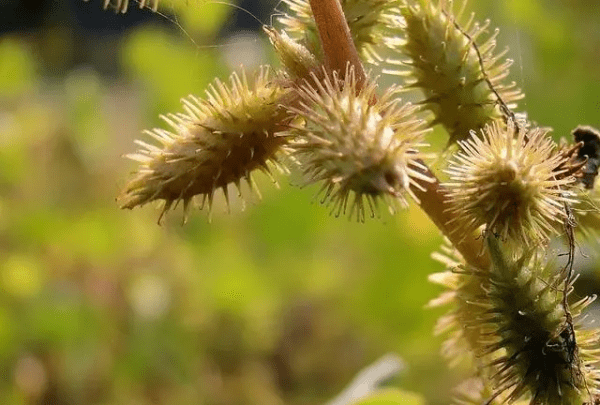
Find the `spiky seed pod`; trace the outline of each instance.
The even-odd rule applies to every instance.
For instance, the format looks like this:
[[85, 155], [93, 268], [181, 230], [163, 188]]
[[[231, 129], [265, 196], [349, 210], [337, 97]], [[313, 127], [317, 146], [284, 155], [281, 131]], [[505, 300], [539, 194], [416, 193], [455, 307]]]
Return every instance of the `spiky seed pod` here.
[[[501, 394], [494, 397], [494, 393], [489, 384], [479, 377], [474, 377], [465, 381], [453, 390], [453, 399], [452, 403], [455, 405], [479, 405], [483, 404], [490, 405], [502, 405], [507, 403], [506, 395]], [[512, 402], [512, 405], [527, 405], [530, 401], [522, 400]]]
[[481, 378], [471, 378], [462, 382], [459, 386], [454, 389], [452, 403], [458, 405], [477, 405], [484, 403], [486, 387]]
[[351, 194], [355, 194], [348, 213], [351, 218], [355, 214], [358, 221], [365, 221], [365, 199], [372, 217], [378, 212], [378, 199], [385, 199], [391, 212], [395, 211], [396, 201], [406, 204], [403, 192], [413, 195], [411, 187], [421, 187], [417, 181], [432, 181], [421, 173], [423, 166], [418, 160], [424, 157], [416, 148], [424, 146], [421, 142], [427, 130], [423, 121], [415, 117], [417, 108], [409, 104], [400, 105], [400, 100], [394, 98], [395, 90], [389, 89], [377, 102], [375, 95], [376, 83], [370, 82], [357, 94], [356, 80], [354, 70], [350, 68], [342, 81], [335, 72], [332, 79], [328, 74], [322, 82], [313, 74], [314, 84], [308, 82], [298, 90], [301, 98], [300, 107], [292, 110], [305, 120], [305, 125], [296, 127], [296, 139], [291, 145], [295, 155], [301, 163], [308, 183], [322, 182], [322, 203], [332, 206], [332, 213], [337, 216], [346, 212]]
[[596, 297], [586, 297], [574, 304], [569, 308], [564, 307], [564, 273], [552, 271], [551, 266], [544, 265], [539, 254], [531, 250], [515, 260], [507, 258], [502, 251], [502, 247], [495, 237], [489, 235], [487, 242], [492, 263], [489, 280], [491, 285], [485, 296], [478, 301], [481, 306], [485, 307], [487, 316], [478, 320], [489, 330], [489, 340], [485, 341], [484, 354], [497, 353], [501, 356], [489, 364], [493, 372], [492, 378], [496, 386], [496, 393], [507, 393], [508, 401], [514, 401], [528, 394], [531, 405], [542, 404], [548, 405], [581, 404], [597, 397], [599, 392], [599, 375], [592, 365], [598, 362], [598, 344], [599, 330], [581, 331], [581, 311], [593, 301]]
[[456, 404], [501, 404], [518, 400], [532, 404], [582, 404], [599, 393], [599, 374], [592, 365], [598, 362], [600, 330], [583, 329], [581, 311], [596, 298], [587, 297], [572, 305], [568, 317], [563, 302], [564, 274], [553, 275], [551, 266], [543, 264], [540, 256], [529, 251], [518, 259], [508, 259], [501, 253], [497, 240], [493, 239], [492, 267], [484, 270], [469, 267], [455, 249], [445, 246], [442, 253], [435, 253], [434, 258], [446, 265], [447, 271], [430, 275], [430, 280], [447, 288], [440, 297], [431, 301], [430, 306], [453, 304], [453, 310], [441, 318], [436, 327], [438, 333], [447, 333], [450, 337], [444, 344], [442, 353], [455, 363], [473, 355], [478, 378], [458, 388], [455, 397]]
[[448, 361], [450, 366], [454, 367], [460, 364], [469, 365], [475, 372], [482, 360], [473, 355], [481, 349], [480, 344], [483, 332], [481, 326], [471, 321], [481, 318], [485, 311], [481, 306], [474, 304], [487, 290], [489, 283], [486, 276], [488, 269], [477, 269], [469, 265], [455, 248], [451, 247], [450, 243], [447, 239], [439, 252], [432, 253], [432, 258], [445, 266], [445, 271], [431, 274], [428, 278], [430, 282], [437, 284], [445, 288], [440, 296], [430, 301], [427, 307], [451, 306], [450, 311], [441, 317], [436, 324], [434, 331], [435, 335], [446, 335], [448, 339], [442, 344], [441, 353]]
[[563, 165], [565, 156], [554, 152], [556, 145], [547, 134], [547, 130], [537, 128], [530, 130], [515, 127], [510, 120], [506, 127], [498, 121], [486, 126], [479, 137], [473, 132], [470, 139], [459, 142], [461, 150], [455, 154], [449, 163], [447, 171], [451, 181], [446, 184], [451, 210], [454, 214], [456, 226], [472, 232], [484, 224], [487, 231], [500, 235], [503, 239], [515, 241], [520, 244], [531, 245], [548, 239], [549, 234], [555, 231], [553, 224], [559, 224], [566, 217], [564, 204], [574, 203], [571, 192], [567, 190], [576, 180], [572, 177], [564, 177], [562, 171], [556, 169]]
[[138, 170], [126, 186], [120, 198], [122, 208], [132, 208], [156, 200], [165, 200], [159, 220], [172, 206], [174, 202], [183, 201], [185, 214], [194, 195], [202, 196], [202, 207], [206, 200], [210, 209], [215, 190], [221, 188], [228, 203], [228, 184], [235, 184], [241, 196], [240, 183], [243, 179], [253, 188], [252, 172], [258, 169], [270, 175], [269, 162], [278, 165], [277, 153], [286, 142], [286, 138], [277, 133], [287, 127], [288, 113], [280, 104], [289, 91], [279, 86], [277, 81], [272, 79], [268, 68], [262, 67], [253, 82], [249, 83], [245, 73], [230, 75], [229, 86], [218, 80], [206, 90], [206, 100], [190, 96], [182, 101], [185, 113], [171, 114], [161, 117], [173, 130], [155, 129], [144, 132], [158, 142], [158, 146], [136, 141], [142, 147], [138, 152], [126, 156], [140, 163]]
[[[440, 306], [453, 305], [452, 310], [438, 319], [434, 331], [434, 335], [448, 335], [448, 337], [441, 347], [441, 353], [449, 362], [449, 366], [454, 367], [464, 361], [472, 361], [472, 352], [468, 336], [465, 336], [465, 331], [461, 327], [464, 323], [461, 319], [465, 316], [468, 318], [473, 316], [469, 306], [463, 306], [466, 302], [462, 300], [460, 290], [464, 288], [468, 278], [460, 274], [454, 273], [452, 269], [458, 269], [463, 263], [456, 262], [446, 255], [440, 255], [436, 253], [433, 257], [447, 266], [447, 270], [443, 272], [430, 274], [428, 278], [430, 282], [440, 285], [448, 289], [439, 296], [428, 303], [428, 307], [436, 307]], [[474, 343], [478, 341], [478, 336], [472, 339]], [[466, 308], [466, 314], [460, 311]]]
[[468, 138], [470, 130], [479, 130], [492, 121], [501, 118], [506, 119], [507, 112], [516, 107], [515, 101], [524, 97], [513, 83], [505, 83], [512, 60], [501, 61], [507, 50], [494, 55], [498, 30], [486, 39], [481, 39], [489, 26], [489, 21], [480, 24], [473, 21], [473, 16], [461, 27], [458, 22], [463, 10], [455, 14], [452, 9], [453, 2], [448, 0], [409, 2], [404, 0], [400, 13], [395, 19], [397, 35], [389, 37], [387, 41], [389, 46], [400, 54], [400, 58], [389, 60], [392, 65], [401, 65], [400, 69], [388, 69], [387, 72], [405, 76], [405, 85], [421, 89], [425, 96], [424, 105], [435, 114], [433, 124], [441, 123], [450, 135], [448, 145], [460, 140]]
[[[392, 8], [394, 2], [386, 0], [340, 0], [355, 46], [362, 58], [371, 63], [375, 63], [381, 60], [378, 49], [383, 43], [389, 27], [389, 21], [387, 14]], [[278, 19], [284, 29], [291, 37], [304, 43], [313, 54], [322, 55], [316, 27], [308, 0], [282, 0], [290, 12]]]
[[278, 31], [265, 25], [264, 29], [268, 36], [286, 71], [293, 80], [306, 80], [310, 79], [310, 73], [319, 71], [320, 64], [317, 62], [317, 58], [303, 45], [293, 40], [283, 31]]

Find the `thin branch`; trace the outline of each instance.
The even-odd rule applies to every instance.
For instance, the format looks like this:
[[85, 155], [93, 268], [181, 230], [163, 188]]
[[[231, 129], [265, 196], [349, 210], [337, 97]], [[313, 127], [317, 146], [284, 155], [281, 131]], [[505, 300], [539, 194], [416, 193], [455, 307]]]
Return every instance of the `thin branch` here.
[[490, 263], [487, 254], [483, 254], [480, 244], [473, 238], [466, 238], [464, 234], [456, 231], [456, 227], [451, 227], [447, 224], [452, 218], [448, 213], [448, 202], [444, 188], [439, 182], [434, 173], [423, 162], [419, 160], [419, 164], [426, 168], [422, 173], [429, 178], [435, 178], [434, 182], [427, 182], [417, 180], [424, 190], [417, 187], [412, 186], [411, 190], [419, 200], [421, 209], [426, 213], [443, 234], [461, 254], [467, 263], [479, 269], [487, 269]]

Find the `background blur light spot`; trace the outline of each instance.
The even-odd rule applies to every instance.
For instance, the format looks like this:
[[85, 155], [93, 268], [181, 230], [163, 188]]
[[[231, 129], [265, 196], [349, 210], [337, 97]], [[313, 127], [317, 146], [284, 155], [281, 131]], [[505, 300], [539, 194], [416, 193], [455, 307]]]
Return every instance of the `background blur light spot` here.
[[135, 312], [143, 318], [150, 319], [157, 319], [164, 315], [168, 309], [171, 301], [171, 295], [168, 287], [165, 282], [161, 277], [153, 275], [143, 275], [135, 280], [130, 291], [130, 298], [131, 304]]
[[266, 57], [263, 44], [262, 37], [255, 33], [251, 32], [242, 32], [231, 35], [226, 41], [222, 50], [224, 59], [227, 66], [230, 70], [239, 70], [240, 66], [244, 66], [247, 72], [251, 72], [258, 68], [258, 66], [266, 62]]
[[39, 359], [28, 354], [27, 356], [20, 358], [17, 362], [14, 373], [15, 384], [27, 395], [34, 398], [40, 396], [47, 384], [47, 374], [44, 366]]
[[29, 297], [38, 293], [41, 287], [42, 282], [38, 264], [32, 257], [18, 256], [15, 255], [8, 258], [2, 267], [2, 283], [5, 290], [11, 294], [18, 297]]

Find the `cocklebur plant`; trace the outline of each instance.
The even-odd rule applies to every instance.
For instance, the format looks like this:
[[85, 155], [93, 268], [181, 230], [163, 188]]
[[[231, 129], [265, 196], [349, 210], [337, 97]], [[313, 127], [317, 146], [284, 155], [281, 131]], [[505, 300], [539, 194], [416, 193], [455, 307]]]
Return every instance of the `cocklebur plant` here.
[[449, 144], [470, 138], [470, 131], [478, 131], [491, 121], [506, 119], [523, 95], [513, 82], [506, 81], [512, 61], [502, 59], [508, 50], [495, 54], [497, 30], [491, 35], [487, 33], [491, 21], [479, 24], [472, 15], [461, 25], [460, 20], [465, 11], [466, 1], [456, 14], [452, 9], [452, 1], [419, 1], [415, 2], [404, 2], [399, 12], [393, 16], [395, 35], [386, 39], [389, 46], [400, 50], [401, 58], [391, 61], [400, 68], [390, 72], [404, 77], [404, 86], [422, 89], [425, 99], [421, 102], [434, 113], [434, 123], [441, 123], [449, 134]]
[[[183, 99], [184, 113], [164, 116], [171, 130], [155, 129], [146, 133], [158, 143], [138, 142], [142, 150], [127, 156], [141, 164], [119, 198], [121, 206], [129, 209], [154, 201], [164, 201], [161, 216], [181, 200], [185, 214], [194, 198], [206, 199], [210, 206], [214, 193], [221, 189], [227, 199], [230, 185], [238, 186], [243, 179], [252, 184], [252, 174], [257, 170], [270, 173], [270, 166], [287, 162], [290, 170], [300, 170], [307, 182], [320, 184], [319, 198], [336, 215], [346, 214], [361, 221], [378, 214], [381, 201], [393, 211], [411, 200], [422, 208], [448, 240], [443, 253], [433, 255], [447, 267], [429, 278], [447, 289], [430, 306], [449, 305], [453, 309], [439, 321], [436, 332], [450, 335], [442, 350], [453, 365], [469, 359], [473, 376], [456, 389], [454, 403], [594, 404], [600, 402], [599, 331], [584, 327], [581, 313], [596, 297], [585, 297], [571, 303], [576, 268], [576, 222], [591, 215], [580, 207], [593, 191], [600, 153], [600, 138], [593, 129], [576, 130], [571, 144], [558, 146], [549, 135], [549, 130], [527, 121], [526, 114], [513, 111], [522, 94], [507, 78], [510, 61], [503, 60], [505, 52], [494, 54], [497, 31], [488, 36], [490, 23], [478, 24], [465, 15], [466, 2], [457, 7], [449, 0], [363, 0], [284, 0], [288, 8], [275, 27], [265, 28], [283, 67], [270, 74], [265, 66], [253, 77], [249, 73], [233, 74], [229, 83], [215, 82], [205, 96]], [[453, 153], [444, 172], [436, 174], [427, 165], [432, 153], [427, 147], [428, 128], [440, 123], [449, 136], [444, 153]], [[389, 89], [378, 89], [378, 78], [366, 73], [365, 64], [382, 63], [384, 72], [400, 75], [400, 83]], [[560, 264], [548, 244], [553, 237], [565, 240], [566, 263]], [[400, 92], [420, 90], [420, 102], [415, 105], [402, 101]], [[383, 47], [390, 57], [384, 61], [376, 47]], [[116, 8], [123, 10], [127, 2], [119, 1]]]
[[[370, 63], [381, 61], [380, 50], [389, 35], [388, 31], [392, 29], [388, 12], [395, 6], [395, 2], [384, 0], [369, 0], [365, 1], [349, 0], [340, 0], [354, 45], [361, 56]], [[293, 38], [306, 46], [313, 54], [318, 55], [322, 60], [324, 56], [309, 0], [282, 0], [290, 12], [279, 19], [283, 31], [288, 33]]]
[[270, 175], [269, 163], [280, 166], [278, 156], [287, 140], [287, 136], [280, 134], [285, 128], [290, 116], [282, 105], [289, 91], [272, 78], [267, 67], [263, 67], [255, 77], [249, 80], [245, 72], [232, 74], [228, 86], [218, 79], [206, 92], [206, 100], [191, 96], [182, 100], [185, 113], [171, 114], [160, 117], [171, 127], [173, 132], [162, 129], [155, 129], [145, 133], [159, 143], [160, 147], [141, 141], [136, 142], [142, 147], [138, 152], [127, 157], [140, 163], [140, 167], [126, 187], [120, 200], [123, 208], [131, 208], [156, 200], [165, 200], [160, 218], [176, 203], [182, 202], [185, 216], [193, 196], [202, 196], [202, 204], [207, 203], [210, 211], [215, 190], [221, 188], [228, 203], [228, 185], [234, 183], [241, 195], [240, 181], [244, 180], [253, 189], [252, 171], [260, 170]]
[[566, 157], [553, 153], [555, 146], [545, 130], [538, 128], [532, 129], [516, 128], [515, 123], [509, 120], [506, 126], [497, 121], [485, 127], [480, 134], [472, 133], [470, 139], [459, 142], [460, 149], [449, 163], [447, 171], [450, 179], [446, 184], [449, 198], [453, 202], [450, 211], [456, 220], [467, 227], [466, 231], [473, 231], [485, 224], [487, 232], [492, 232], [506, 241], [513, 241], [525, 245], [547, 240], [554, 227], [553, 223], [560, 223], [566, 219], [564, 204], [574, 203], [569, 186], [577, 180], [572, 176], [564, 176], [568, 168], [561, 168]]
[[356, 94], [356, 77], [353, 69], [349, 67], [343, 80], [338, 77], [338, 72], [333, 72], [330, 78], [327, 74], [321, 83], [314, 75], [316, 85], [303, 85], [297, 90], [301, 100], [300, 107], [290, 109], [304, 119], [304, 123], [294, 128], [296, 136], [291, 146], [309, 183], [321, 182], [322, 203], [332, 206], [331, 212], [338, 216], [350, 206], [348, 216], [356, 215], [357, 220], [365, 221], [365, 200], [368, 204], [370, 216], [374, 216], [378, 211], [378, 200], [386, 198], [389, 211], [394, 214], [396, 203], [407, 205], [404, 193], [416, 198], [410, 187], [421, 187], [416, 179], [427, 182], [431, 179], [421, 173], [425, 168], [418, 160], [423, 157], [418, 149], [423, 146], [422, 140], [427, 131], [424, 121], [416, 118], [416, 108], [409, 103], [400, 106], [400, 100], [394, 98], [394, 89], [390, 88], [375, 101], [375, 85], [372, 81]]

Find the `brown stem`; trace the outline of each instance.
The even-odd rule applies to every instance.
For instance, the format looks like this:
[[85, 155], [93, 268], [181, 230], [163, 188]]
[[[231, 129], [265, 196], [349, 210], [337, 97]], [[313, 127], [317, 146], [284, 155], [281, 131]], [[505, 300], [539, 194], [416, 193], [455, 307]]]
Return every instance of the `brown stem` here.
[[343, 75], [346, 70], [348, 63], [353, 66], [357, 83], [357, 88], [360, 89], [366, 80], [365, 72], [351, 36], [350, 30], [341, 7], [339, 0], [310, 0], [311, 7], [318, 30], [325, 58], [325, 66], [329, 73], [336, 71]]
[[448, 225], [449, 221], [453, 218], [448, 214], [448, 203], [444, 188], [439, 182], [434, 173], [426, 166], [424, 162], [418, 161], [422, 166], [427, 168], [423, 174], [436, 180], [431, 183], [423, 181], [418, 182], [424, 189], [424, 191], [414, 186], [410, 188], [420, 202], [420, 206], [423, 210], [440, 230], [444, 236], [448, 238], [452, 244], [461, 254], [467, 263], [477, 268], [486, 269], [489, 267], [489, 258], [486, 254], [482, 254], [482, 245], [472, 238], [465, 237], [465, 235]]
[[[366, 80], [366, 75], [352, 39], [349, 28], [342, 10], [339, 0], [310, 0], [311, 5], [325, 57], [325, 66], [329, 73], [336, 71], [343, 73], [348, 63], [354, 66], [357, 82], [357, 90], [361, 88]], [[428, 177], [436, 179], [434, 183], [420, 182], [425, 191], [413, 186], [412, 190], [419, 199], [421, 207], [440, 230], [451, 242], [469, 264], [478, 268], [487, 269], [489, 265], [489, 259], [487, 255], [482, 255], [480, 243], [473, 239], [466, 238], [447, 224], [452, 217], [447, 211], [448, 206], [447, 199], [442, 186], [435, 175], [424, 163], [420, 162], [423, 166], [427, 168], [424, 172]]]

